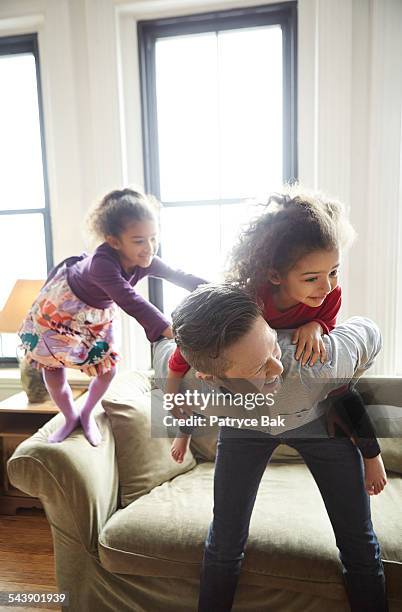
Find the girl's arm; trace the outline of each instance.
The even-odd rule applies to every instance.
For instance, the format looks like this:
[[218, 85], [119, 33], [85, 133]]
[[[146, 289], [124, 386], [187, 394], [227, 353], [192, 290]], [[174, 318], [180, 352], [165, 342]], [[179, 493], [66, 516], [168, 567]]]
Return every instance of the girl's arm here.
[[185, 272], [179, 269], [173, 269], [164, 262], [157, 255], [153, 259], [149, 269], [149, 275], [157, 278], [161, 278], [170, 282], [189, 291], [193, 291], [199, 285], [208, 283], [209, 281]]
[[95, 283], [121, 308], [128, 314], [133, 317], [141, 324], [145, 331], [147, 338], [152, 342], [161, 336], [172, 337], [171, 333], [170, 322], [158, 309], [147, 300], [137, 293], [131, 285], [121, 274], [119, 264], [111, 259], [104, 257], [98, 257], [93, 260], [90, 270], [90, 274], [91, 280]]

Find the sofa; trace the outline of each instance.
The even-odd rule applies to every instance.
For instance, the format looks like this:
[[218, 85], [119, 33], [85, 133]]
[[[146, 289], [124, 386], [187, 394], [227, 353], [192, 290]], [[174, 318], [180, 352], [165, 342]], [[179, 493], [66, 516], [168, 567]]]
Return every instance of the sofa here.
[[[104, 438], [98, 447], [91, 447], [79, 429], [59, 445], [46, 443], [47, 436], [60, 425], [62, 415], [57, 415], [15, 450], [7, 465], [10, 481], [21, 490], [41, 500], [52, 530], [58, 588], [69, 593], [69, 610], [76, 612], [188, 612], [196, 610], [203, 545], [212, 514], [213, 500], [213, 480], [216, 432], [195, 438], [183, 464], [176, 464], [170, 457], [170, 438], [152, 434], [152, 382], [146, 373], [125, 372], [117, 375], [95, 416]], [[312, 477], [295, 450], [282, 444], [275, 452], [262, 480], [252, 518], [245, 558], [233, 611], [340, 612], [348, 610], [335, 540], [323, 503]], [[373, 522], [382, 547], [391, 611], [402, 610], [402, 456], [401, 437], [402, 397], [402, 379], [364, 378], [358, 383], [373, 420], [381, 412], [376, 426], [379, 433], [388, 474], [388, 484], [382, 494], [372, 499]]]

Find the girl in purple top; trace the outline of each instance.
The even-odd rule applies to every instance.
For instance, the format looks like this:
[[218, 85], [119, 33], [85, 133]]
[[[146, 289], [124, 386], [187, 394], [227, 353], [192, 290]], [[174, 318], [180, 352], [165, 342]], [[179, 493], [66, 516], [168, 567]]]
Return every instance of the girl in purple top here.
[[[153, 341], [162, 336], [172, 338], [170, 322], [160, 311], [133, 289], [136, 284], [144, 275], [162, 278], [191, 291], [206, 280], [170, 268], [156, 254], [158, 243], [158, 230], [156, 217], [150, 201], [146, 196], [129, 189], [108, 193], [89, 215], [89, 224], [93, 232], [104, 241], [93, 254], [67, 258], [53, 269], [26, 317], [19, 332], [27, 358], [31, 365], [42, 370], [48, 392], [65, 417], [65, 424], [49, 437], [49, 442], [59, 442], [65, 439], [80, 423], [89, 442], [95, 446], [101, 442], [101, 435], [92, 413], [93, 408], [101, 399], [114, 377], [119, 357], [113, 347], [113, 321], [116, 314], [116, 304], [142, 325], [149, 340]], [[66, 367], [79, 369], [94, 378], [90, 383], [87, 398], [80, 412], [76, 408], [66, 374]]]

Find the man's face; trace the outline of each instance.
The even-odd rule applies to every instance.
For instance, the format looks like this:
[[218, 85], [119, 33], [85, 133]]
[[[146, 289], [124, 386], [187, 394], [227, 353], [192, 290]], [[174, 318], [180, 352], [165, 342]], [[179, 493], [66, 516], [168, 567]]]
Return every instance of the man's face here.
[[264, 393], [273, 392], [278, 385], [279, 377], [283, 370], [283, 367], [280, 361], [281, 354], [281, 350], [277, 341], [277, 336], [276, 331], [270, 328], [262, 316], [258, 316], [250, 330], [241, 338], [224, 351], [224, 355], [232, 365], [225, 371], [223, 380], [229, 379], [246, 380], [252, 383], [260, 391], [264, 390]]

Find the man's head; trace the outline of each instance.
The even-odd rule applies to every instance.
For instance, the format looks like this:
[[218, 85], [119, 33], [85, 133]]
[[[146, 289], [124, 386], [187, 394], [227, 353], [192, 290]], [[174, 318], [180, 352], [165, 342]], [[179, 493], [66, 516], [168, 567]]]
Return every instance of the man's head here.
[[199, 372], [200, 377], [207, 379], [221, 379], [234, 378], [269, 382], [281, 374], [283, 369], [279, 360], [281, 355], [275, 331], [270, 328], [262, 316], [261, 310], [256, 301], [243, 289], [226, 284], [208, 284], [200, 287], [186, 297], [173, 313], [173, 333], [177, 344], [188, 363]]

